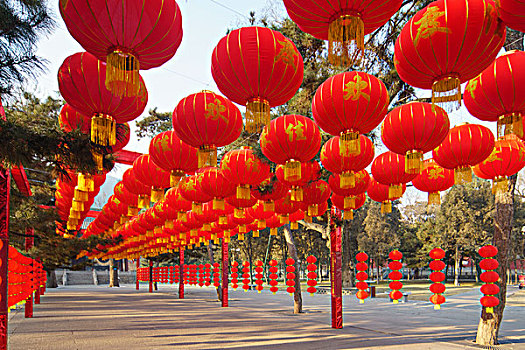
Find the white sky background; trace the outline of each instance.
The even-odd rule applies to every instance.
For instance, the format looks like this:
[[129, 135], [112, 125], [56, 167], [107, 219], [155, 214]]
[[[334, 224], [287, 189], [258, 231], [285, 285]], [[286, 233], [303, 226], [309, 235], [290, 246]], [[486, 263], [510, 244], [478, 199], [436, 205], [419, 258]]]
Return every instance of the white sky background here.
[[[249, 11], [256, 11], [256, 18], [259, 18], [270, 9], [276, 13], [286, 13], [281, 0], [252, 0], [248, 1], [234, 0], [178, 0], [181, 9], [184, 33], [182, 43], [173, 59], [161, 67], [141, 72], [149, 92], [149, 101], [143, 116], [151, 109], [157, 107], [160, 112], [172, 111], [180, 100], [188, 95], [204, 89], [219, 92], [212, 78], [211, 71], [211, 53], [218, 42], [226, 33], [228, 29], [233, 29], [248, 24]], [[38, 96], [44, 97], [50, 95], [58, 98], [57, 72], [64, 59], [70, 55], [83, 50], [79, 44], [70, 36], [59, 14], [58, 7], [58, 0], [51, 0], [50, 4], [58, 26], [49, 37], [41, 40], [37, 54], [49, 61], [47, 72], [40, 77], [37, 84], [29, 87]], [[471, 116], [463, 106], [461, 109], [449, 115], [452, 126], [462, 122], [477, 123], [487, 126], [495, 133], [496, 129], [495, 123], [484, 123]], [[125, 149], [144, 153], [148, 153], [149, 139], [138, 140], [135, 134], [134, 122], [132, 126], [131, 141]], [[403, 204], [411, 204], [417, 201], [426, 200], [426, 194], [410, 188], [402, 199]], [[117, 164], [109, 175], [120, 178], [127, 166]], [[387, 150], [384, 145], [376, 148], [377, 155]], [[422, 96], [430, 96], [430, 91], [422, 91]]]

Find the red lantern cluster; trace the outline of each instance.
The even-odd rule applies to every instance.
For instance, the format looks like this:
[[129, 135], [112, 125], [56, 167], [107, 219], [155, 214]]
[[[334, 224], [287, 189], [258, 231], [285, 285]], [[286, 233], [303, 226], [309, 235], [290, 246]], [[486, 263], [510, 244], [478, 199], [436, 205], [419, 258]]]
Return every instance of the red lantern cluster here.
[[246, 292], [250, 289], [250, 264], [248, 261], [244, 261], [242, 265], [243, 265], [242, 272], [244, 273], [242, 274], [243, 280], [242, 279], [243, 285], [242, 287], [245, 293]]
[[203, 287], [205, 283], [204, 268], [204, 264], [199, 264], [198, 267], [198, 283], [200, 287]]
[[368, 260], [368, 256], [365, 252], [361, 252], [355, 255], [357, 260], [356, 269], [358, 271], [356, 275], [356, 280], [358, 281], [356, 284], [358, 291], [356, 295], [359, 300], [359, 303], [364, 303], [364, 300], [369, 297], [369, 293], [367, 292], [368, 288], [368, 284], [366, 281], [368, 278], [368, 274], [366, 271], [368, 270], [368, 266], [366, 262]]
[[[41, 263], [29, 257], [22, 255], [16, 248], [9, 246], [8, 249], [8, 266], [7, 281], [8, 285], [7, 298], [7, 307], [11, 308], [20, 303], [24, 302], [33, 295], [33, 292], [37, 290], [43, 283], [44, 285], [47, 277], [39, 272], [44, 270]], [[3, 240], [0, 244], [6, 244]]]
[[446, 299], [443, 295], [446, 289], [445, 285], [442, 283], [446, 277], [442, 270], [446, 267], [444, 262], [442, 260], [445, 256], [445, 251], [440, 248], [435, 248], [430, 251], [429, 255], [432, 260], [429, 265], [429, 268], [433, 271], [430, 275], [430, 280], [434, 283], [431, 284], [429, 289], [433, 294], [430, 298], [430, 302], [434, 305], [434, 309], [438, 310], [441, 308], [441, 304], [445, 303]]
[[287, 258], [285, 262], [287, 266], [286, 267], [286, 279], [287, 291], [291, 296], [295, 291], [295, 276], [296, 278], [295, 271], [295, 260], [291, 258]]
[[172, 273], [172, 279], [169, 281], [172, 283], [180, 284], [180, 266], [178, 265], [176, 265], [171, 268], [173, 268]]
[[206, 263], [204, 267], [204, 272], [205, 286], [210, 286], [211, 284], [211, 271], [212, 265], [208, 263]]
[[314, 263], [318, 262], [316, 257], [311, 255], [312, 256], [308, 256], [306, 260], [308, 264], [307, 267], [307, 272], [308, 270], [307, 277], [307, 287], [308, 285], [307, 291], [312, 297], [317, 291], [316, 287], [317, 283], [317, 275], [316, 271], [318, 266]]
[[481, 286], [480, 290], [484, 295], [480, 300], [481, 305], [485, 308], [485, 313], [493, 313], [493, 308], [501, 303], [500, 302], [497, 296], [501, 290], [497, 284], [500, 278], [499, 274], [495, 271], [499, 266], [498, 261], [494, 258], [498, 253], [498, 249], [492, 245], [487, 245], [482, 247], [478, 251], [479, 255], [484, 259], [479, 262], [479, 267], [485, 271], [481, 274], [480, 278], [485, 284]]
[[275, 295], [278, 290], [278, 286], [277, 288], [278, 282], [277, 280], [278, 276], [277, 274], [278, 270], [278, 266], [277, 268], [278, 262], [273, 259], [269, 261], [270, 268], [269, 266], [269, 279], [270, 279], [269, 283], [271, 287], [270, 286], [270, 291]]
[[220, 264], [216, 262], [216, 263], [213, 264], [213, 283], [214, 287], [218, 289], [220, 286], [220, 276], [221, 278], [220, 269]]
[[259, 294], [260, 294], [264, 287], [263, 286], [263, 263], [261, 260], [257, 260], [255, 263], [255, 279], [256, 289]]
[[393, 261], [390, 261], [388, 267], [392, 270], [389, 274], [389, 278], [392, 282], [389, 283], [389, 288], [390, 286], [391, 291], [389, 295], [394, 304], [397, 304], [403, 296], [401, 290], [403, 286], [402, 282], [400, 281], [402, 278], [402, 273], [398, 270], [401, 270], [403, 266], [401, 261], [403, 256], [401, 252], [397, 250], [394, 250], [389, 253], [389, 259]]
[[239, 270], [238, 267], [239, 265], [237, 261], [233, 261], [231, 265], [230, 271], [231, 283], [232, 288], [235, 290], [238, 288], [238, 279], [239, 273], [238, 275]]

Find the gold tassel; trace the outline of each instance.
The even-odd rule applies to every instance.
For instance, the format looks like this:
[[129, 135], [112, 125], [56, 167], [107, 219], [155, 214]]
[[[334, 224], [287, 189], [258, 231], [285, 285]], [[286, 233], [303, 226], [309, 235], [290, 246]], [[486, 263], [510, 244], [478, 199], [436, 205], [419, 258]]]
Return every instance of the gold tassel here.
[[271, 201], [265, 201], [263, 204], [263, 211], [266, 212], [274, 212], [275, 210], [275, 204], [273, 200]]
[[240, 241], [244, 241], [245, 237], [244, 237], [245, 235], [243, 233], [239, 233], [238, 236], [238, 240]]
[[523, 140], [524, 135], [523, 124], [524, 123], [522, 113], [520, 112], [513, 113], [507, 114], [499, 117], [497, 124], [497, 134], [498, 138], [502, 137], [509, 134], [514, 134]]
[[216, 167], [217, 165], [217, 148], [214, 146], [201, 146], [201, 148], [199, 148], [198, 155], [198, 164], [199, 168], [208, 167]]
[[353, 210], [349, 209], [351, 210], [344, 210], [343, 215], [343, 219], [348, 220], [352, 220], [354, 219]]
[[192, 202], [192, 211], [196, 214], [201, 215], [203, 213], [202, 210], [202, 203], [194, 202]]
[[173, 229], [174, 227], [174, 220], [166, 220], [165, 225], [165, 227], [169, 229]]
[[428, 205], [439, 205], [441, 204], [440, 193], [438, 192], [432, 192], [428, 194]]
[[142, 209], [146, 209], [149, 208], [150, 204], [150, 199], [148, 195], [142, 194], [138, 196], [138, 207]]
[[389, 200], [393, 200], [402, 197], [403, 193], [403, 186], [401, 185], [390, 185], [389, 188]]
[[257, 221], [258, 229], [265, 229], [266, 227], [266, 220], [264, 219], [260, 219], [258, 220]]
[[465, 166], [467, 167], [459, 168], [455, 169], [454, 174], [455, 184], [460, 184], [472, 182], [472, 171], [470, 166]]
[[339, 144], [340, 154], [341, 157], [345, 157], [356, 156], [361, 153], [360, 144], [360, 136], [358, 132], [348, 131], [340, 134]]
[[80, 219], [81, 217], [80, 212], [75, 210], [74, 208], [70, 208], [70, 211], [69, 218], [74, 219]]
[[224, 199], [218, 198], [214, 198], [212, 204], [213, 211], [214, 210], [221, 210], [221, 211], [225, 210], [225, 203]]
[[289, 216], [287, 215], [279, 215], [280, 223], [283, 224], [283, 225], [288, 223], [289, 221]]
[[245, 217], [244, 210], [241, 208], [235, 208], [234, 211], [234, 217], [237, 218], [243, 218]]
[[104, 170], [103, 165], [104, 155], [103, 153], [99, 153], [98, 150], [94, 149], [90, 152], [92, 153], [93, 160], [95, 164], [98, 171], [102, 171]]
[[106, 147], [114, 146], [116, 143], [116, 121], [110, 116], [105, 114], [97, 113], [92, 117], [91, 122], [91, 140], [94, 144]]
[[138, 95], [141, 85], [139, 73], [140, 67], [139, 60], [133, 54], [117, 49], [106, 56], [106, 79], [105, 84], [107, 89], [115, 95], [119, 97], [130, 97]]
[[215, 241], [217, 238], [217, 234], [216, 233], [212, 233], [211, 236], [211, 240]]
[[422, 172], [423, 168], [423, 153], [415, 150], [413, 150], [408, 152], [405, 156], [405, 172], [409, 174], [419, 174]]
[[293, 201], [298, 202], [303, 201], [303, 188], [301, 187], [293, 186], [291, 190], [291, 201]]
[[211, 231], [211, 227], [210, 223], [204, 223], [202, 227], [203, 232], [204, 231], [208, 231], [207, 232]]
[[290, 228], [293, 230], [297, 230], [299, 227], [298, 222], [294, 221], [296, 222], [291, 222], [290, 224]]
[[78, 188], [83, 191], [92, 192], [95, 190], [94, 187], [94, 183], [93, 176], [89, 174], [79, 173], [78, 176]]
[[81, 202], [87, 202], [89, 199], [89, 192], [79, 189], [77, 185], [74, 190], [74, 199]]
[[277, 228], [270, 228], [270, 235], [273, 236], [277, 236], [278, 231]]
[[330, 22], [328, 30], [328, 39], [329, 43], [328, 50], [328, 59], [331, 65], [341, 67], [346, 67], [360, 63], [364, 49], [364, 21], [357, 15], [344, 15]]
[[180, 181], [185, 174], [183, 171], [177, 170], [172, 170], [170, 173], [170, 186], [173, 187], [177, 187]]
[[241, 184], [237, 186], [236, 194], [236, 198], [239, 199], [245, 200], [249, 200], [251, 196], [250, 187], [250, 185], [242, 184]]
[[447, 76], [434, 82], [432, 88], [432, 104], [433, 106], [437, 105], [442, 108], [449, 113], [454, 111], [460, 108], [462, 99], [460, 81], [459, 77], [455, 76]]
[[509, 182], [507, 178], [503, 176], [504, 177], [499, 177], [493, 180], [493, 184], [492, 189], [493, 194], [499, 194], [507, 192], [509, 184]]
[[151, 202], [153, 202], [155, 203], [164, 199], [164, 189], [160, 188], [152, 188], [151, 191]]
[[344, 197], [344, 210], [354, 209], [356, 205], [356, 197], [354, 196], [346, 196], [348, 197]]
[[318, 214], [318, 204], [313, 204], [308, 206], [308, 216], [312, 216], [311, 217], [319, 215]]
[[138, 207], [130, 205], [129, 207], [128, 205], [128, 211], [127, 215], [133, 217], [131, 216], [135, 216], [138, 215], [139, 209]]
[[118, 230], [120, 227], [120, 222], [116, 221], [114, 221], [113, 225], [113, 229], [116, 230]]
[[198, 230], [196, 229], [191, 229], [190, 232], [190, 236], [193, 237], [197, 237], [198, 235]]
[[381, 214], [391, 213], [392, 211], [392, 203], [390, 201], [386, 201], [381, 203]]
[[120, 221], [120, 224], [124, 224], [128, 222], [129, 220], [128, 216], [124, 215], [121, 215], [120, 219], [119, 223]]
[[254, 230], [253, 232], [253, 236], [254, 238], [258, 238], [260, 235], [260, 231], [258, 230]]
[[246, 122], [245, 129], [247, 133], [259, 133], [263, 127], [269, 124], [271, 119], [270, 110], [270, 106], [268, 101], [260, 98], [256, 98], [247, 102], [245, 118]]
[[178, 212], [177, 215], [177, 220], [181, 221], [182, 222], [187, 222], [187, 213], [185, 212]]
[[67, 230], [71, 231], [76, 230], [76, 229], [78, 225], [78, 221], [76, 219], [72, 219], [70, 218], [67, 223]]
[[227, 216], [219, 216], [219, 220], [218, 221], [220, 225], [226, 225], [228, 222]]
[[289, 160], [285, 163], [284, 170], [284, 180], [289, 182], [293, 182], [300, 181], [302, 177], [301, 172], [301, 162], [294, 160]]
[[247, 232], [247, 228], [245, 224], [240, 225], [238, 226], [239, 232], [244, 234], [245, 233]]
[[342, 189], [346, 189], [353, 188], [356, 186], [356, 180], [355, 173], [353, 172], [343, 172], [340, 176], [340, 186]]
[[312, 223], [312, 217], [306, 214], [304, 220], [306, 223]]

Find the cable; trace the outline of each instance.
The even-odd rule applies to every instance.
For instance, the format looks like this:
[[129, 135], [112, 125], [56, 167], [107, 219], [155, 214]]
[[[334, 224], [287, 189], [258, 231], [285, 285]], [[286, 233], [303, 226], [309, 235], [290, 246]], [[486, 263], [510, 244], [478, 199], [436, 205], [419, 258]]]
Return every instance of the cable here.
[[177, 72], [165, 67], [162, 67], [162, 69], [189, 80], [205, 85], [206, 87], [210, 86], [210, 82], [207, 83], [191, 77], [181, 73]]
[[242, 13], [221, 3], [215, 0], [209, 0], [212, 2], [218, 5], [235, 13], [248, 19], [250, 19], [249, 17]]

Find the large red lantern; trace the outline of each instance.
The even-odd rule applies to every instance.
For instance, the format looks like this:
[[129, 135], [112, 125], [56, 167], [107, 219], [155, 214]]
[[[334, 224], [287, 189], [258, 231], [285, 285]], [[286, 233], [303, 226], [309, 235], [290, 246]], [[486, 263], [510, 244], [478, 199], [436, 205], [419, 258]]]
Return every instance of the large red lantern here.
[[381, 214], [392, 213], [392, 201], [400, 198], [407, 188], [405, 183], [402, 184], [402, 194], [398, 197], [392, 198], [389, 194], [389, 186], [381, 184], [373, 179], [371, 179], [370, 183], [367, 190], [367, 194], [371, 200], [381, 203]]
[[289, 192], [289, 187], [282, 182], [283, 181], [278, 180], [276, 176], [272, 176], [262, 182], [256, 187], [252, 188], [251, 192], [253, 196], [264, 203], [264, 212], [274, 212], [274, 201], [278, 200], [284, 197]]
[[238, 108], [229, 100], [224, 97], [209, 91], [204, 91], [190, 95], [182, 99], [174, 110], [172, 119], [174, 130], [182, 141], [194, 147], [199, 148], [198, 156], [199, 162], [198, 167], [217, 166], [217, 147], [225, 146], [233, 142], [240, 136], [242, 129], [242, 117]]
[[153, 162], [149, 154], [142, 155], [135, 160], [133, 164], [134, 173], [137, 179], [147, 186], [151, 187], [151, 201], [156, 202], [164, 198], [164, 189], [170, 187], [170, 173], [162, 169]]
[[485, 160], [492, 153], [495, 142], [494, 136], [489, 129], [480, 125], [466, 123], [455, 127], [450, 130], [447, 136], [440, 145], [433, 152], [433, 157], [436, 163], [446, 169], [454, 169], [455, 184], [459, 184], [472, 181], [472, 175], [471, 167]]
[[415, 87], [423, 89], [432, 89], [432, 104], [441, 104], [446, 110], [452, 110], [459, 107], [461, 103], [461, 84], [475, 77], [494, 61], [506, 38], [506, 29], [497, 16], [495, 5], [492, 0], [437, 0], [418, 12], [403, 28], [395, 44], [394, 64], [397, 71], [402, 80]]
[[[504, 139], [500, 139], [495, 142], [495, 146], [493, 151], [489, 157], [474, 167], [474, 173], [480, 177], [493, 180], [493, 193], [499, 193], [506, 192], [508, 188], [508, 181], [507, 177], [518, 173], [525, 165], [525, 146], [522, 141], [518, 139], [515, 135], [506, 135]], [[475, 171], [479, 168], [479, 172]]]
[[136, 96], [121, 98], [111, 93], [105, 86], [106, 77], [105, 64], [89, 53], [84, 52], [75, 54], [66, 58], [59, 70], [58, 75], [59, 88], [62, 96], [68, 104], [80, 112], [91, 117], [91, 141], [102, 146], [112, 146], [116, 144], [116, 123], [124, 123], [135, 119], [144, 111], [148, 98], [147, 91], [140, 77], [140, 90]]
[[199, 190], [213, 197], [213, 210], [225, 211], [225, 207], [224, 198], [225, 198], [235, 193], [235, 186], [225, 175], [223, 170], [213, 167], [203, 169], [200, 175], [203, 180], [197, 183]]
[[356, 185], [355, 173], [360, 171], [367, 167], [373, 160], [375, 151], [372, 141], [367, 137], [363, 135], [359, 135], [360, 148], [361, 152], [356, 155], [342, 154], [340, 151], [340, 137], [336, 137], [332, 138], [323, 145], [320, 156], [323, 166], [329, 171], [335, 174], [340, 174], [340, 188], [352, 188]]
[[417, 176], [417, 174], [410, 174], [405, 171], [406, 167], [405, 163], [406, 163], [405, 157], [390, 151], [388, 151], [378, 156], [372, 164], [371, 170], [375, 180], [385, 185], [389, 185], [389, 199], [401, 197], [404, 192], [402, 184], [405, 184], [409, 182]]
[[268, 125], [270, 121], [270, 108], [284, 104], [293, 97], [303, 81], [303, 59], [293, 42], [279, 32], [263, 27], [245, 27], [232, 31], [219, 42], [212, 54], [212, 75], [220, 91], [234, 102], [241, 105], [246, 105], [246, 131], [251, 132], [260, 132], [262, 126]]
[[464, 96], [465, 105], [471, 114], [480, 120], [489, 121], [497, 121], [498, 125], [498, 136], [502, 136], [503, 134], [514, 133], [523, 139], [523, 119], [525, 115], [525, 89], [519, 88], [520, 82], [525, 81], [525, 52], [521, 51], [511, 51], [499, 57], [478, 76], [468, 82]]
[[59, 4], [60, 13], [70, 33], [80, 44], [85, 50], [96, 56], [99, 60], [107, 62], [107, 76], [106, 87], [118, 96], [132, 96], [138, 94], [140, 87], [139, 69], [144, 70], [160, 66], [173, 57], [182, 40], [182, 23], [180, 10], [175, 0], [149, 0], [148, 2], [135, 0], [62, 0]]
[[444, 191], [450, 188], [454, 185], [454, 173], [452, 170], [446, 169], [438, 165], [432, 158], [424, 162], [422, 172], [412, 180], [412, 183], [416, 189], [428, 193], [428, 205], [438, 205], [441, 203], [440, 192]]
[[141, 182], [137, 178], [132, 167], [124, 172], [123, 177], [123, 182], [127, 190], [134, 194], [138, 196], [138, 208], [145, 208], [149, 207], [150, 202], [151, 188]]
[[312, 103], [312, 111], [314, 119], [321, 129], [334, 136], [340, 136], [340, 151], [343, 156], [359, 154], [361, 143], [358, 135], [369, 133], [378, 126], [386, 115], [389, 102], [388, 92], [383, 82], [372, 75], [362, 72], [353, 71], [339, 74], [328, 79], [319, 86]]
[[263, 154], [274, 163], [285, 165], [284, 179], [288, 181], [296, 181], [301, 180], [301, 163], [310, 161], [319, 151], [321, 140], [321, 134], [318, 127], [312, 120], [300, 115], [285, 115], [272, 120], [270, 124], [264, 128], [259, 140]]
[[496, 3], [497, 8], [499, 17], [503, 20], [508, 27], [518, 31], [525, 32], [525, 2], [522, 0], [497, 0]]
[[405, 172], [412, 174], [418, 174], [422, 171], [423, 163], [423, 155], [428, 152], [432, 151], [435, 147], [439, 146], [448, 133], [450, 124], [447, 113], [441, 108], [427, 103], [413, 102], [393, 109], [386, 117], [382, 125], [381, 132], [381, 137], [385, 146], [391, 151], [401, 155], [405, 155]]
[[226, 178], [233, 183], [237, 185], [237, 190], [236, 195], [238, 199], [249, 199], [251, 196], [251, 186], [256, 186], [265, 180], [270, 176], [270, 167], [254, 154], [253, 150], [244, 147], [243, 149], [231, 151], [226, 154], [221, 161], [220, 166]]
[[151, 140], [149, 148], [149, 153], [153, 162], [164, 170], [170, 172], [170, 183], [171, 187], [176, 186], [182, 177], [186, 174], [190, 174], [194, 172], [198, 169], [197, 154], [197, 149], [184, 143], [176, 134], [174, 131], [167, 131], [159, 134]]
[[341, 184], [340, 175], [335, 174], [329, 177], [329, 182], [330, 188], [333, 193], [338, 195], [344, 197], [346, 203], [345, 207], [351, 206], [356, 196], [367, 191], [370, 181], [370, 177], [367, 171], [363, 169], [355, 174], [355, 186], [351, 188], [343, 188], [339, 185]]
[[189, 176], [182, 179], [179, 186], [180, 192], [183, 198], [187, 200], [192, 202], [192, 211], [199, 214], [202, 214], [202, 204], [208, 202], [213, 199], [212, 195], [203, 191], [200, 184], [203, 180], [203, 173], [198, 173], [195, 175]]
[[322, 180], [317, 180], [307, 185], [304, 189], [304, 193], [303, 204], [308, 205], [307, 210], [309, 216], [314, 216], [323, 215], [319, 213], [319, 205], [322, 204], [328, 200], [331, 194], [330, 185], [329, 187], [328, 183]]
[[283, 0], [290, 18], [304, 31], [321, 40], [328, 40], [329, 44], [328, 58], [331, 64], [339, 66], [344, 66], [352, 64], [364, 50], [364, 36], [371, 33], [386, 23], [401, 7], [402, 0], [391, 0], [381, 1], [367, 0], [363, 1], [349, 0]]

